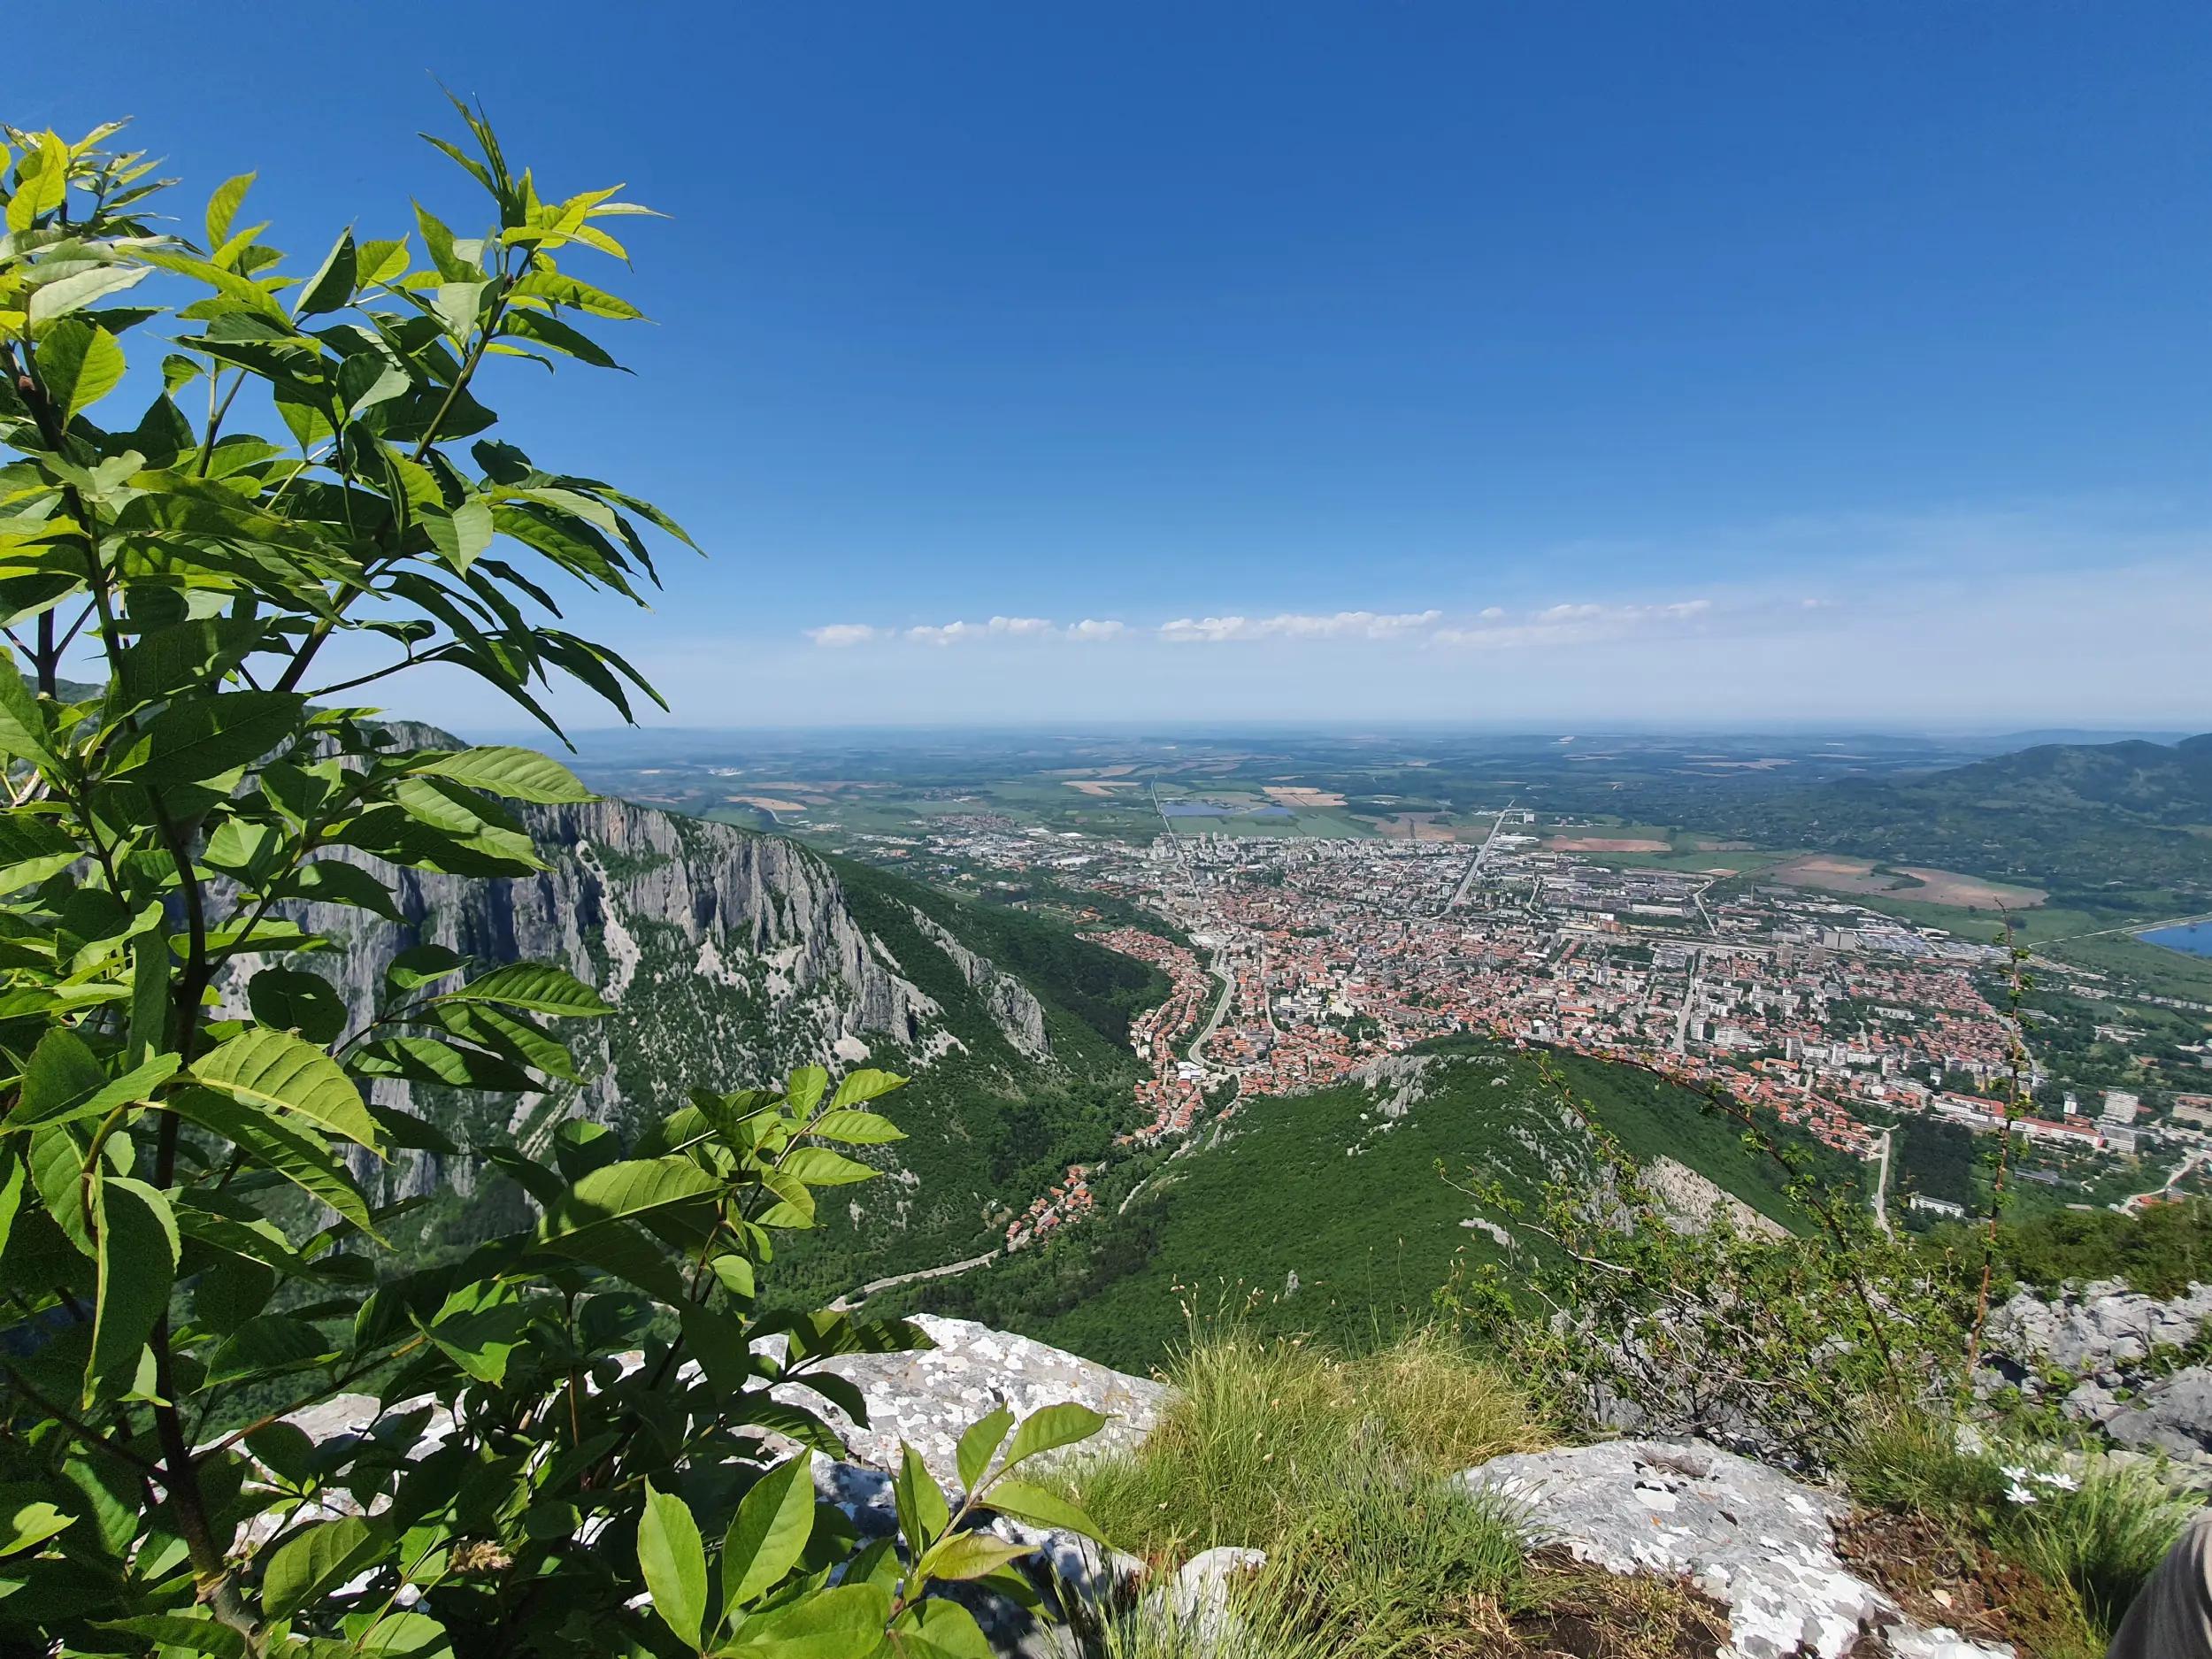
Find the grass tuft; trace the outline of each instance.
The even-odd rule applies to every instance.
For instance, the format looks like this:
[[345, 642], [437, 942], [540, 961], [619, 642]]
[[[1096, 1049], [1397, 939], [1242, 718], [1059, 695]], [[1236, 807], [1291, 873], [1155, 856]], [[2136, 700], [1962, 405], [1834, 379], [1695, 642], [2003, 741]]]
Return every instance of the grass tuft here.
[[2047, 1452], [1963, 1438], [1951, 1422], [1924, 1412], [1899, 1412], [1871, 1417], [1846, 1453], [1839, 1470], [1853, 1497], [1869, 1507], [1919, 1515], [1950, 1528], [1960, 1540], [2039, 1578], [2055, 1594], [2036, 1613], [2038, 1652], [2099, 1654], [2142, 1586], [2195, 1511], [2196, 1501], [2172, 1486], [2155, 1468], [2092, 1458], [2077, 1473], [2052, 1470]]
[[1188, 1342], [1171, 1360], [1169, 1375], [1180, 1393], [1137, 1455], [1079, 1464], [1070, 1474], [1085, 1506], [1118, 1546], [1156, 1560], [1179, 1560], [1219, 1544], [1267, 1548], [1307, 1527], [1318, 1494], [1348, 1482], [1370, 1482], [1379, 1465], [1434, 1476], [1455, 1472], [1503, 1452], [1535, 1448], [1545, 1442], [1524, 1394], [1495, 1369], [1471, 1358], [1446, 1335], [1419, 1330], [1367, 1356], [1340, 1358], [1296, 1340], [1266, 1340], [1239, 1325]]

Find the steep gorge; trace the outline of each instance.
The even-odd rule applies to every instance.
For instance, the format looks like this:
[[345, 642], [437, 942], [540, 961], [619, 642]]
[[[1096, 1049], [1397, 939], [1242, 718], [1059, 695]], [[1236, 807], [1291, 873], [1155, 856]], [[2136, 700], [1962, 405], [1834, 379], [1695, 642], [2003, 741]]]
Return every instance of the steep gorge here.
[[[836, 866], [798, 843], [610, 798], [582, 804], [518, 810], [548, 870], [530, 877], [493, 879], [395, 870], [343, 849], [329, 854], [370, 865], [391, 891], [400, 922], [334, 904], [297, 906], [292, 918], [334, 947], [301, 960], [336, 985], [355, 1025], [373, 1017], [390, 965], [414, 945], [440, 944], [485, 964], [531, 959], [557, 964], [599, 990], [616, 1011], [564, 1025], [584, 1080], [542, 1095], [489, 1096], [387, 1081], [373, 1086], [385, 1103], [409, 1103], [467, 1148], [508, 1138], [533, 1144], [572, 1116], [628, 1131], [667, 1111], [695, 1087], [729, 1088], [770, 1082], [801, 1063], [879, 1065], [916, 1079], [892, 1102], [910, 1139], [872, 1153], [894, 1179], [862, 1188], [795, 1252], [807, 1278], [833, 1286], [887, 1263], [901, 1270], [988, 1246], [995, 1219], [1071, 1161], [1102, 1149], [1134, 1070], [1133, 1058], [1052, 996], [1050, 986], [998, 966], [981, 923], [944, 895], [864, 868]], [[410, 1151], [382, 1165], [364, 1156], [359, 1171], [382, 1198], [426, 1197], [426, 1246], [472, 1235], [471, 1205], [503, 1206], [495, 1192], [475, 1193], [480, 1164]], [[1120, 972], [1125, 961], [1071, 939], [1077, 958]], [[406, 733], [418, 743], [450, 742], [425, 727]]]

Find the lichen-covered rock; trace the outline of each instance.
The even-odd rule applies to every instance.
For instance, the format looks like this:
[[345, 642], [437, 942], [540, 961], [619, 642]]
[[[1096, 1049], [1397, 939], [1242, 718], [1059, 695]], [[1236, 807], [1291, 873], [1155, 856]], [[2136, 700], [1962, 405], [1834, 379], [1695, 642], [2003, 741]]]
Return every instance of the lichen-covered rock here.
[[1788, 1659], [1801, 1653], [1825, 1659], [1870, 1650], [1877, 1636], [1901, 1659], [1960, 1659], [2008, 1652], [1913, 1624], [1890, 1596], [1851, 1571], [1835, 1553], [1832, 1524], [1846, 1512], [1841, 1501], [1756, 1463], [1706, 1445], [1625, 1440], [1551, 1452], [1502, 1455], [1460, 1477], [1471, 1491], [1494, 1493], [1516, 1507], [1534, 1543], [1562, 1545], [1578, 1558], [1609, 1571], [1685, 1579], [1728, 1609], [1732, 1651], [1743, 1659]]
[[2047, 1300], [2023, 1290], [1991, 1315], [1988, 1335], [1989, 1351], [2030, 1369], [2044, 1364], [2078, 1376], [2125, 1369], [2149, 1357], [2158, 1348], [2186, 1345], [2212, 1317], [2212, 1285], [2194, 1284], [2176, 1298], [2160, 1299], [2132, 1291], [2123, 1279], [2089, 1281]]
[[1107, 1416], [1106, 1428], [1070, 1452], [1080, 1455], [1132, 1448], [1150, 1431], [1171, 1393], [1163, 1384], [1124, 1373], [1024, 1337], [999, 1332], [974, 1322], [924, 1314], [915, 1317], [936, 1346], [905, 1353], [844, 1356], [823, 1365], [859, 1386], [870, 1417], [862, 1428], [810, 1391], [789, 1384], [777, 1393], [826, 1417], [849, 1444], [854, 1462], [891, 1471], [899, 1466], [901, 1443], [912, 1444], [935, 1478], [950, 1487], [959, 1483], [955, 1453], [959, 1434], [972, 1423], [1002, 1404], [1019, 1419], [1047, 1405], [1075, 1402]]
[[2116, 1410], [2103, 1421], [2104, 1431], [2116, 1443], [2141, 1451], [2162, 1452], [2187, 1463], [2212, 1462], [2212, 1368], [2200, 1365], [2185, 1368], [2147, 1386], [2124, 1402], [2115, 1402]]
[[2212, 1285], [2194, 1284], [2177, 1296], [2161, 1299], [2133, 1291], [2117, 1279], [2085, 1282], [2047, 1299], [2024, 1290], [1991, 1315], [1985, 1360], [1977, 1385], [1985, 1393], [2009, 1385], [2032, 1402], [2051, 1394], [2069, 1418], [2102, 1431], [2114, 1445], [2137, 1452], [2162, 1454], [2185, 1467], [2192, 1481], [2212, 1481], [2212, 1371], [2200, 1364], [2174, 1370], [2182, 1350], [2212, 1325]]

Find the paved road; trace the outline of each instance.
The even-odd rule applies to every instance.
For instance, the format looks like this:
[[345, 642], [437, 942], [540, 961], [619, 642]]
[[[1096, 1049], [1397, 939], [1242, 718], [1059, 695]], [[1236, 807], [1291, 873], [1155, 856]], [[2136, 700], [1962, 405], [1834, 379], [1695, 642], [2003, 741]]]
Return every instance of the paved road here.
[[1509, 799], [1505, 807], [1499, 811], [1484, 842], [1472, 857], [1457, 887], [1445, 907], [1447, 912], [1460, 906], [1464, 902], [1468, 890], [1475, 879], [1505, 819], [1506, 814], [1513, 810], [1514, 802]]
[[1220, 1023], [1234, 995], [1234, 978], [1233, 972], [1224, 968], [1217, 959], [1210, 965], [1210, 972], [1221, 979], [1223, 990], [1204, 1025], [1194, 1037], [1185, 1052], [1194, 1064], [1206, 1064], [1199, 1052], [1201, 1046], [1210, 1038]]
[[2191, 1151], [2168, 1176], [2161, 1187], [2128, 1196], [2112, 1207], [2117, 1210], [2130, 1212], [2145, 1201], [2165, 1197], [2177, 1183], [2200, 1164], [2212, 1161], [2212, 1148], [2200, 1148]]
[[1702, 947], [1693, 946], [1690, 949], [1690, 969], [1674, 1041], [1674, 1049], [1678, 1054], [1686, 1054], [1688, 1029], [1691, 1020], [1702, 960]]
[[998, 1258], [1001, 1251], [995, 1249], [983, 1255], [963, 1261], [870, 1281], [846, 1294], [829, 1304], [829, 1312], [849, 1312], [875, 1294], [910, 1283], [954, 1276], [989, 1263]]
[[2212, 911], [2195, 915], [2160, 919], [2136, 921], [2116, 926], [2040, 941], [2030, 941], [2032, 948], [2036, 949], [2085, 939], [2123, 933], [2132, 934], [2170, 927], [2212, 921]]

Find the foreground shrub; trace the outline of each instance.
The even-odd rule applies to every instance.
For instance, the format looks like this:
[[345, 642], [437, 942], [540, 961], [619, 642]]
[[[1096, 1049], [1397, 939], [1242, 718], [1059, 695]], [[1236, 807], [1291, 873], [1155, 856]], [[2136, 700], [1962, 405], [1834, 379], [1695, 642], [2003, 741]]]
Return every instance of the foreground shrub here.
[[[983, 1420], [961, 1444], [958, 1512], [910, 1456], [896, 1486], [904, 1553], [863, 1551], [787, 1448], [842, 1449], [809, 1397], [864, 1414], [830, 1358], [918, 1346], [918, 1332], [827, 1313], [757, 1315], [776, 1233], [812, 1225], [818, 1190], [874, 1178], [867, 1150], [901, 1137], [874, 1106], [901, 1079], [803, 1066], [781, 1087], [629, 1103], [634, 1139], [577, 1120], [541, 1143], [463, 1145], [388, 1099], [394, 1084], [556, 1097], [583, 1084], [557, 1024], [610, 1011], [597, 994], [555, 966], [473, 964], [434, 943], [403, 952], [370, 997], [349, 1000], [315, 962], [342, 946], [302, 926], [308, 907], [351, 907], [402, 925], [393, 869], [523, 877], [544, 868], [508, 803], [589, 801], [566, 768], [521, 748], [416, 749], [338, 695], [431, 661], [473, 672], [542, 720], [548, 687], [569, 680], [627, 714], [641, 682], [615, 654], [557, 626], [546, 580], [631, 597], [655, 579], [641, 526], [682, 537], [658, 509], [593, 477], [549, 471], [497, 437], [483, 369], [506, 357], [613, 363], [583, 327], [639, 314], [559, 264], [586, 252], [626, 257], [602, 221], [642, 211], [603, 189], [549, 200], [465, 108], [466, 147], [433, 141], [484, 194], [470, 235], [418, 206], [406, 235], [358, 242], [349, 230], [302, 266], [235, 223], [250, 177], [215, 191], [198, 246], [150, 215], [154, 164], [87, 139], [7, 132], [0, 181], [0, 619], [22, 657], [0, 654], [0, 1650], [265, 1655], [749, 1652], [811, 1659], [979, 1648], [976, 1622], [931, 1586], [967, 1580], [1025, 1595], [1008, 1546], [969, 1526], [989, 1511], [1083, 1528], [1071, 1504], [1023, 1480], [1018, 1464], [1097, 1425], [1079, 1406]], [[381, 1165], [427, 1156], [526, 1193], [530, 1222], [432, 1267], [393, 1259]], [[360, 1431], [313, 1440], [288, 1418], [365, 1389]], [[90, 411], [127, 383], [151, 397], [134, 424], [101, 426]], [[90, 688], [63, 681], [64, 659], [97, 664]], [[125, 340], [157, 342], [129, 381]]]

